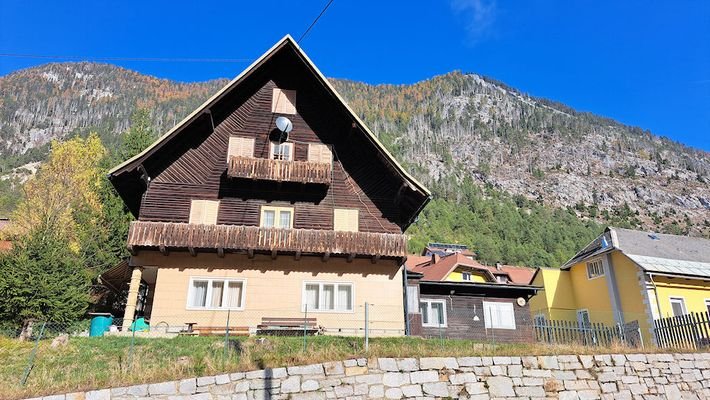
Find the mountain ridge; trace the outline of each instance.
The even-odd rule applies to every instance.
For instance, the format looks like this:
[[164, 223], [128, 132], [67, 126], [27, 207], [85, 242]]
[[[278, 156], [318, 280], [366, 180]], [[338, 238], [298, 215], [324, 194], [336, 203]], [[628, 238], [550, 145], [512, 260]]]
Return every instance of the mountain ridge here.
[[[372, 85], [345, 79], [329, 79], [349, 104], [405, 166], [440, 196], [456, 202], [462, 201], [454, 189], [469, 177], [475, 185], [491, 188], [552, 206], [573, 209], [579, 218], [614, 223], [620, 218], [631, 227], [705, 236], [710, 235], [710, 153], [608, 118], [575, 110], [561, 103], [528, 95], [492, 78], [456, 71], [411, 84], [384, 84]], [[0, 77], [0, 172], [8, 176], [13, 168], [43, 159], [48, 141], [97, 131], [108, 147], [116, 146], [121, 135], [128, 127], [131, 113], [136, 107], [149, 108], [156, 131], [165, 132], [226, 83], [226, 79], [187, 83], [158, 78], [106, 63], [79, 62], [75, 63], [53, 63], [22, 70]]]

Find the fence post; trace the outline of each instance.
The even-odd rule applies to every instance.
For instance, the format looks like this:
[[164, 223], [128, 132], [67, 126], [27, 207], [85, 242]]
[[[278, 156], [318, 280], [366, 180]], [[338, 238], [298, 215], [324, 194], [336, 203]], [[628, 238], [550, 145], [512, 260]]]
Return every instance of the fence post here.
[[304, 354], [306, 352], [307, 344], [307, 318], [308, 306], [307, 302], [304, 306], [304, 317], [303, 338], [303, 350]]
[[46, 325], [46, 321], [44, 321], [39, 334], [35, 342], [35, 344], [28, 360], [28, 364], [21, 380], [21, 385], [23, 386], [25, 385], [31, 371], [38, 347], [40, 340], [43, 335]]
[[365, 318], [365, 328], [364, 326], [365, 340], [364, 346], [366, 354], [368, 351], [369, 353], [369, 303], [365, 301], [365, 314], [364, 312]]
[[224, 350], [224, 358], [225, 362], [228, 357], [229, 345], [229, 332], [230, 318], [231, 308], [228, 308], [228, 310], [226, 322], [225, 337]]

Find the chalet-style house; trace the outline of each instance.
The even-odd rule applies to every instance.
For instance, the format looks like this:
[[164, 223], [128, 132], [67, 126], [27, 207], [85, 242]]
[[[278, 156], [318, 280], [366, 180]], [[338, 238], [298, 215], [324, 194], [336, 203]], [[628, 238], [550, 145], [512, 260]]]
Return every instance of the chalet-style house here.
[[536, 273], [532, 283], [544, 287], [543, 291], [531, 300], [531, 309], [536, 319], [575, 320], [581, 325], [600, 323], [607, 325], [624, 325], [637, 321], [645, 344], [655, 340], [652, 321], [662, 318], [684, 315], [690, 312], [710, 312], [710, 240], [699, 238], [647, 232], [609, 227], [599, 236], [559, 269], [540, 269]]
[[504, 265], [486, 266], [475, 260], [470, 251], [458, 250], [453, 252], [445, 252], [443, 256], [436, 252], [425, 252], [428, 256], [410, 256], [407, 260], [407, 296], [408, 326], [410, 334], [429, 337], [468, 338], [506, 342], [522, 342], [535, 340], [528, 302], [539, 288], [529, 285], [535, 270], [530, 268]]
[[240, 326], [253, 331], [266, 320], [302, 319], [306, 311], [324, 333], [358, 334], [363, 328], [365, 302], [376, 304], [377, 317], [370, 325], [373, 335], [402, 335], [405, 325], [403, 263], [408, 243], [403, 233], [430, 199], [430, 192], [404, 170], [345, 102], [292, 38], [287, 35], [233, 80], [143, 152], [111, 170], [108, 177], [137, 220], [131, 224], [127, 244], [132, 254], [128, 263], [132, 270], [123, 326], [128, 326], [134, 318], [141, 284], [147, 288], [145, 312], [151, 323], [178, 329], [189, 323], [196, 330], [206, 326]]

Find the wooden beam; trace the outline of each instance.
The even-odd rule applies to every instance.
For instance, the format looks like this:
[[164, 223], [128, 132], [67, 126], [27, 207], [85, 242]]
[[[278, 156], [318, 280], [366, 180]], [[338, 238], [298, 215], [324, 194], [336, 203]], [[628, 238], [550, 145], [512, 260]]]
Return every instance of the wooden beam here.
[[161, 244], [159, 247], [159, 251], [165, 256], [167, 256], [169, 253], [166, 247], [164, 247], [166, 246]]
[[278, 253], [276, 249], [272, 249], [271, 254], [272, 261], [273, 259], [274, 261], [277, 257], [277, 253]]
[[219, 258], [224, 258], [225, 254], [224, 249], [223, 247], [218, 247], [217, 249], [217, 253]]
[[195, 248], [190, 246], [189, 248], [188, 246], [188, 250], [191, 256], [195, 257], [196, 256], [196, 252]]
[[130, 253], [132, 256], [136, 256], [138, 252], [136, 248], [132, 245], [127, 245], [127, 248]]
[[377, 263], [380, 258], [380, 255], [378, 254], [373, 256], [371, 261], [373, 264]]
[[249, 259], [253, 259], [254, 257], [254, 249], [251, 249], [251, 248], [247, 250], [248, 257]]
[[329, 251], [325, 251], [327, 252], [324, 252], [322, 259], [323, 262], [327, 262], [330, 256], [330, 252]]
[[353, 261], [356, 256], [356, 253], [350, 253], [347, 258], [347, 262], [350, 263]]
[[300, 260], [301, 256], [301, 250], [297, 250], [294, 256], [294, 257], [296, 261]]

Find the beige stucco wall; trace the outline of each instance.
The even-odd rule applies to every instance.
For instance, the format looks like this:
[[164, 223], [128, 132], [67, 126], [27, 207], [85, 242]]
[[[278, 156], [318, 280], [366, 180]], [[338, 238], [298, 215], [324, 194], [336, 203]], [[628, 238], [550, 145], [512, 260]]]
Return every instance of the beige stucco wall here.
[[198, 254], [194, 258], [187, 253], [173, 252], [166, 256], [156, 252], [142, 252], [131, 258], [131, 264], [158, 268], [151, 318], [151, 325], [181, 326], [187, 322], [194, 322], [199, 326], [225, 326], [228, 311], [190, 310], [186, 307], [190, 277], [238, 278], [246, 280], [244, 310], [229, 311], [230, 327], [245, 326], [254, 328], [260, 323], [262, 317], [285, 317], [300, 318], [304, 317], [301, 306], [304, 281], [353, 283], [354, 299], [353, 312], [310, 312], [308, 317], [317, 319], [318, 325], [323, 326], [328, 334], [360, 335], [364, 333], [364, 303], [370, 303], [370, 332], [373, 336], [400, 335], [404, 333], [404, 322], [402, 272], [397, 262], [390, 260], [380, 260], [374, 264], [368, 259], [356, 259], [349, 263], [344, 258], [332, 257], [325, 263], [320, 257], [302, 257], [298, 261], [292, 256], [279, 256], [274, 260], [268, 255], [256, 255], [252, 260], [245, 255], [227, 254], [221, 259], [215, 254]]

